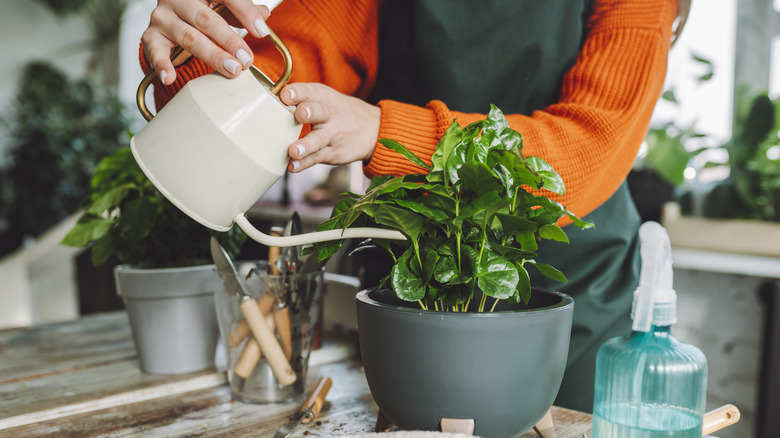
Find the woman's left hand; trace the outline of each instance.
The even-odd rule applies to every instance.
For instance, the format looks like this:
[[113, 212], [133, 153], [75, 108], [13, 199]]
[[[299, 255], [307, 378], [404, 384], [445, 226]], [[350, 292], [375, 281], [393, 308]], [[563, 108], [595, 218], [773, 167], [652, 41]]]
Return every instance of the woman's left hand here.
[[311, 131], [290, 146], [288, 152], [291, 158], [288, 168], [290, 172], [296, 173], [318, 163], [337, 165], [369, 160], [373, 154], [378, 136], [381, 114], [381, 109], [354, 97], [343, 94], [325, 85], [317, 83], [293, 83], [284, 87], [280, 93], [281, 100], [288, 105], [297, 105], [294, 116], [299, 122], [311, 124]]

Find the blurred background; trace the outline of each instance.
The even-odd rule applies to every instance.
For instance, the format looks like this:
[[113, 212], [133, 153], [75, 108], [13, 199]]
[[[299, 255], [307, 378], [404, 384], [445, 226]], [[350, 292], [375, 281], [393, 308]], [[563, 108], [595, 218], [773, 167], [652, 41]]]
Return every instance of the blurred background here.
[[[769, 414], [779, 412], [780, 334], [778, 288], [780, 266], [780, 0], [693, 0], [688, 22], [670, 55], [667, 81], [650, 130], [628, 181], [643, 219], [662, 221], [671, 234], [675, 255], [675, 286], [679, 295], [680, 322], [675, 328], [677, 336], [702, 348], [710, 361], [708, 408], [734, 402], [744, 413], [740, 425], [724, 430], [722, 437], [762, 436], [779, 422]], [[112, 264], [99, 269], [91, 266], [88, 250], [60, 246], [59, 242], [75, 222], [87, 198], [90, 179], [98, 161], [129, 143], [129, 136], [144, 124], [135, 107], [136, 88], [143, 76], [138, 64], [138, 48], [155, 0], [32, 0], [25, 2], [5, 2], [0, 19], [0, 38], [3, 42], [0, 70], [0, 329], [73, 319], [80, 315], [123, 308], [113, 289]], [[359, 166], [339, 169], [322, 166], [285, 180], [261, 200], [267, 207], [253, 213], [256, 221], [272, 223], [297, 208], [311, 225], [328, 216], [332, 194], [343, 189], [359, 190], [365, 184]]]

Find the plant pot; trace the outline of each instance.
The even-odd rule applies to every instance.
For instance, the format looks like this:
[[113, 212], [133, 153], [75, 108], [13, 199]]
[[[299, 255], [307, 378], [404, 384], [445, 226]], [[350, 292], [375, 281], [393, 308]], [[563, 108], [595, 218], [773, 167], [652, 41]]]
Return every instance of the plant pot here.
[[414, 430], [438, 430], [442, 418], [473, 419], [475, 423], [474, 434], [486, 438], [517, 437], [532, 428], [551, 407], [559, 389], [567, 360], [574, 300], [566, 294], [536, 290], [528, 306], [500, 303], [493, 313], [457, 313], [420, 310], [412, 303], [401, 301], [389, 290], [361, 291], [356, 298], [361, 354], [370, 391], [377, 404], [391, 422], [400, 428]]
[[214, 265], [160, 269], [139, 269], [121, 265], [114, 270], [117, 292], [122, 298], [128, 313], [134, 341], [139, 357], [140, 368], [145, 372], [157, 374], [177, 374], [194, 372], [215, 366], [216, 349], [219, 333], [214, 296], [221, 286]]

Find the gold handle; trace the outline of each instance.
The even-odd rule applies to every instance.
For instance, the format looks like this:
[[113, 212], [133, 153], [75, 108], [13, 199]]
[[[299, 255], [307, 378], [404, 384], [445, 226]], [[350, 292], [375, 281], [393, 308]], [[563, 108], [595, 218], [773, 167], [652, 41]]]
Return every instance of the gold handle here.
[[305, 416], [301, 421], [304, 423], [308, 423], [314, 420], [320, 412], [327, 394], [331, 388], [332, 384], [331, 378], [327, 377], [325, 378], [320, 378], [315, 388], [304, 404], [302, 410]]
[[[292, 73], [292, 57], [290, 51], [280, 38], [269, 28], [269, 34], [267, 37], [281, 54], [285, 65], [281, 77], [268, 89], [272, 94], [277, 95], [282, 88], [286, 85], [289, 80]], [[148, 88], [153, 82], [156, 76], [156, 73], [153, 68], [143, 79], [140, 83], [136, 95], [136, 102], [139, 110], [142, 115], [147, 121], [151, 121], [154, 116], [147, 106], [145, 95]], [[172, 53], [171, 57], [171, 61], [175, 63], [183, 62], [191, 56], [188, 52], [184, 51], [182, 47], [176, 47]], [[225, 4], [218, 4], [213, 9], [216, 13], [221, 13], [225, 8]]]

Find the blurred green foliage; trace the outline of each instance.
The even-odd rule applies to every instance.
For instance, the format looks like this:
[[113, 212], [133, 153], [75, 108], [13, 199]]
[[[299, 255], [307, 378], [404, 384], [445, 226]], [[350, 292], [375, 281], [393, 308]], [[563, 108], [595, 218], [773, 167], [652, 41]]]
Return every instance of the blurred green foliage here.
[[123, 105], [114, 93], [85, 79], [73, 80], [49, 63], [36, 61], [29, 64], [23, 70], [15, 97], [1, 121], [6, 131], [3, 160], [0, 166], [0, 256], [19, 248], [26, 236], [35, 237], [75, 212], [86, 200], [91, 176], [99, 160], [129, 142], [128, 130], [129, 122]]

